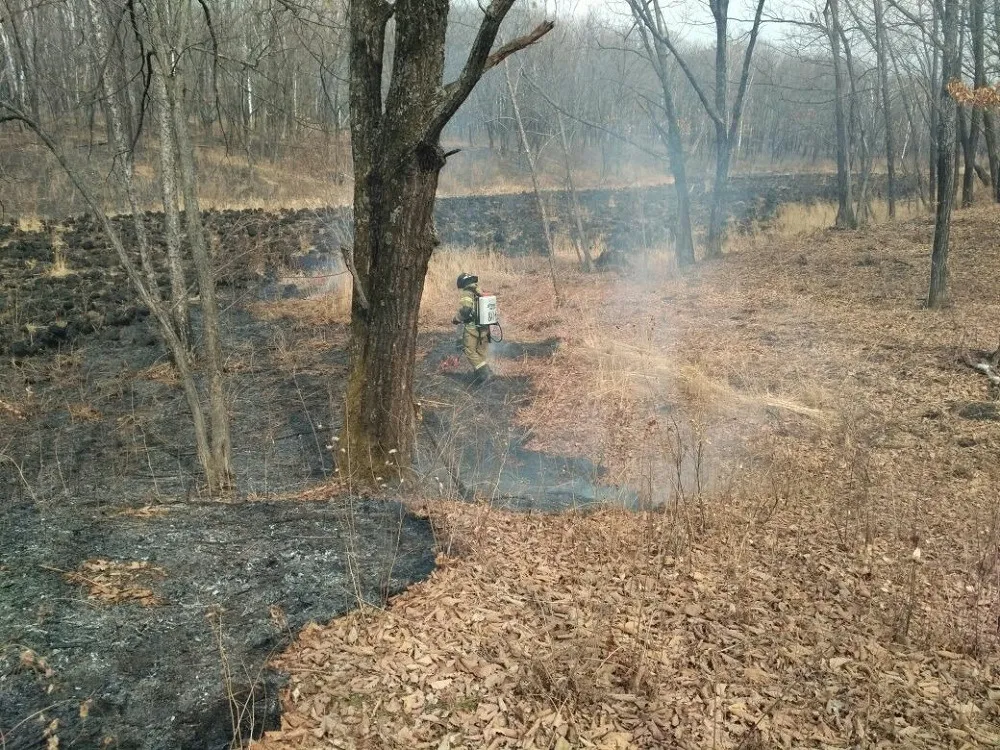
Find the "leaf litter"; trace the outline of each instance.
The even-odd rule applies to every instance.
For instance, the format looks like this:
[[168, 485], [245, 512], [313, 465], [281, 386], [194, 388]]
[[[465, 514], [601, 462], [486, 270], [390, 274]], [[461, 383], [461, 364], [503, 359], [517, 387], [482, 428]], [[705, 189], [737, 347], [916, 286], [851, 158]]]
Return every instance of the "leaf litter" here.
[[635, 356], [592, 331], [634, 341], [638, 335], [628, 302], [637, 290], [582, 282], [600, 303], [595, 330], [579, 319], [558, 332], [564, 342], [552, 363], [523, 365], [540, 394], [518, 418], [533, 429], [535, 445], [611, 458], [612, 476], [636, 475], [642, 458], [627, 452], [656, 432], [650, 425], [676, 403], [680, 419], [699, 420], [718, 454], [731, 462], [726, 480], [702, 495], [673, 496], [657, 510], [634, 514], [612, 511], [558, 516], [522, 515], [464, 503], [434, 502], [423, 506], [439, 535], [439, 569], [381, 610], [366, 608], [324, 625], [311, 624], [275, 664], [289, 675], [281, 729], [260, 739], [261, 748], [704, 748], [983, 748], [1000, 746], [998, 448], [994, 425], [964, 421], [956, 413], [963, 402], [982, 399], [987, 382], [955, 361], [962, 347], [992, 345], [996, 271], [1000, 273], [1000, 227], [986, 210], [972, 209], [955, 220], [956, 245], [976, 244], [976, 258], [955, 257], [955, 307], [942, 313], [919, 310], [931, 225], [918, 219], [859, 233], [819, 233], [805, 249], [787, 242], [767, 243], [656, 289], [669, 311]]

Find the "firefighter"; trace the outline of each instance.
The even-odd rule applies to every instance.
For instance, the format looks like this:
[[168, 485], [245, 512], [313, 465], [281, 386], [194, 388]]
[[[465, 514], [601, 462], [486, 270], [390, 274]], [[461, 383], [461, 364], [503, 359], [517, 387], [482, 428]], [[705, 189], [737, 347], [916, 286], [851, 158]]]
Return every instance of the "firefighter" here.
[[457, 277], [457, 286], [461, 293], [460, 307], [452, 323], [458, 325], [462, 325], [461, 347], [473, 368], [474, 373], [473, 382], [478, 384], [487, 382], [492, 376], [492, 372], [487, 362], [489, 339], [489, 326], [479, 326], [477, 318], [478, 277], [464, 272]]

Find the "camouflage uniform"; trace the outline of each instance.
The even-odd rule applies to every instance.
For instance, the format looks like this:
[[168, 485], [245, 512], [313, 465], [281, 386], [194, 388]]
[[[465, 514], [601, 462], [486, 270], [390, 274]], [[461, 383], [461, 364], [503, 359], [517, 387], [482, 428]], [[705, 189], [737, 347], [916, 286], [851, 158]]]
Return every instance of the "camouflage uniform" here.
[[479, 327], [476, 318], [476, 298], [479, 291], [477, 284], [472, 284], [461, 290], [461, 301], [456, 320], [464, 323], [462, 330], [462, 349], [477, 375], [487, 366], [488, 340], [488, 329]]

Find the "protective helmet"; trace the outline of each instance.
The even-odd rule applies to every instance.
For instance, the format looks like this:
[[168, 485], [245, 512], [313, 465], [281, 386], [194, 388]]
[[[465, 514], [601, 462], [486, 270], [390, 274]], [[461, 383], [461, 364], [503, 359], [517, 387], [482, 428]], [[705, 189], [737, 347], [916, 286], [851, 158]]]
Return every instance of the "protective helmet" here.
[[463, 289], [470, 285], [478, 283], [478, 277], [474, 275], [463, 272], [457, 277], [457, 286], [459, 289]]

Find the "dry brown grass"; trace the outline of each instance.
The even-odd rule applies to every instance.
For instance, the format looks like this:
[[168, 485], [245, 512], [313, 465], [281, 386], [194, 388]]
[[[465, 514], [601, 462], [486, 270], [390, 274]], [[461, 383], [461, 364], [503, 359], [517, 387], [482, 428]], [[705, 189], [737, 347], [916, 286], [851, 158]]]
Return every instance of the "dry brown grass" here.
[[37, 215], [29, 214], [21, 215], [17, 220], [17, 227], [19, 231], [27, 233], [35, 233], [40, 232], [44, 229], [42, 221]]
[[51, 266], [47, 269], [46, 274], [53, 278], [63, 278], [76, 273], [69, 265], [66, 256], [67, 245], [63, 237], [64, 227], [58, 226], [52, 230], [50, 241], [53, 253], [53, 260]]
[[312, 147], [297, 150], [294, 154], [279, 160], [255, 159], [251, 164], [244, 153], [227, 153], [220, 147], [203, 147], [198, 150], [199, 164], [199, 192], [203, 207], [222, 210], [229, 209], [258, 208], [269, 210], [277, 208], [302, 209], [349, 205], [352, 199], [353, 184], [345, 178], [338, 182], [334, 176], [350, 167], [344, 160], [350, 156], [341, 144], [341, 153], [334, 154], [335, 145], [329, 144], [316, 144]]

